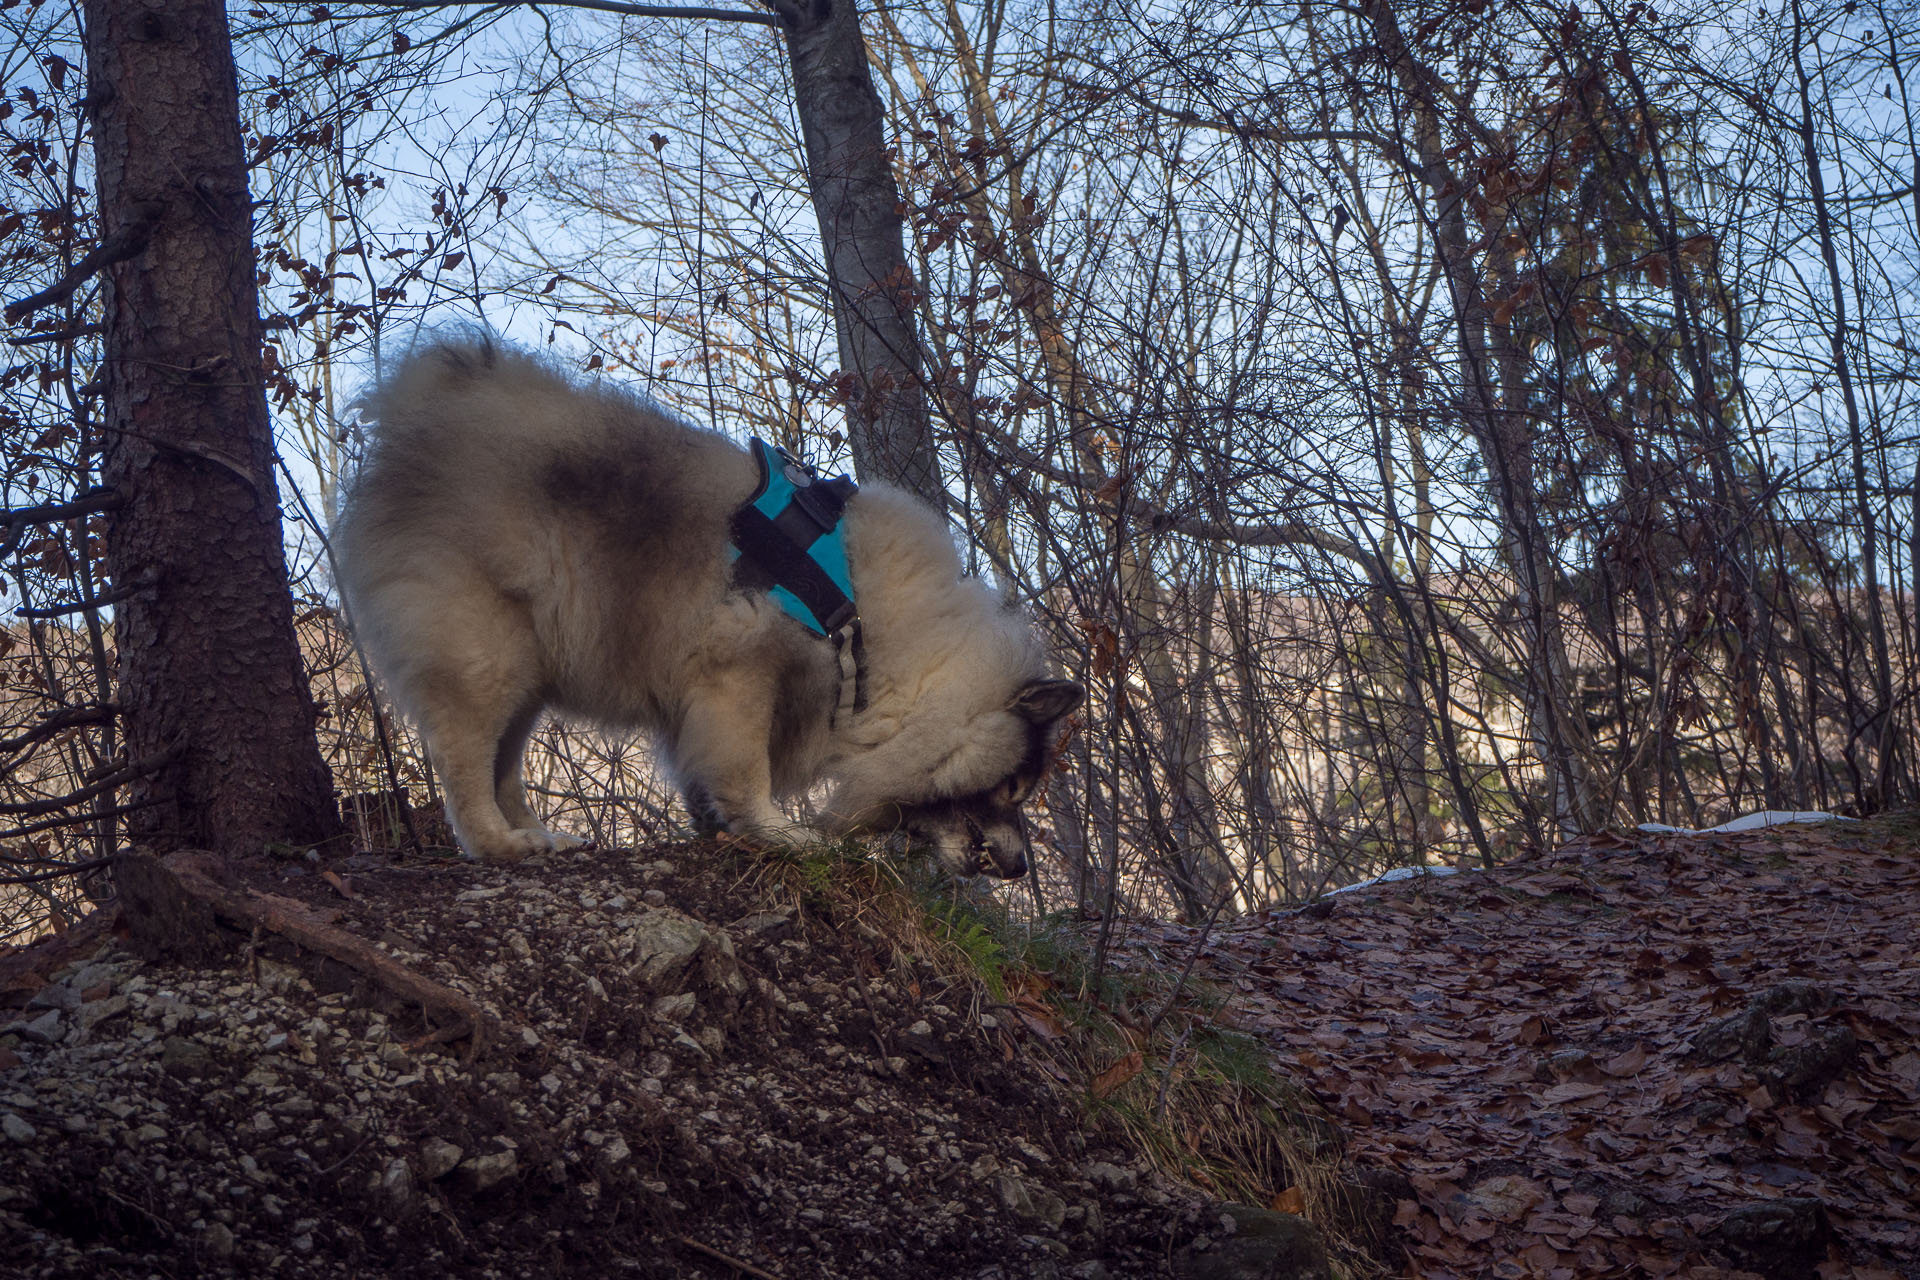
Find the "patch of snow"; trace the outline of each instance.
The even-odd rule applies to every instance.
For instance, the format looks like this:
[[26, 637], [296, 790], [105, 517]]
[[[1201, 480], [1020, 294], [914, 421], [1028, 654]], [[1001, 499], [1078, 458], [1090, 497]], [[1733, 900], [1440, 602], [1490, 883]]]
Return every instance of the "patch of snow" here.
[[1637, 827], [1641, 832], [1676, 834], [1703, 834], [1740, 832], [1796, 823], [1819, 823], [1831, 821], [1858, 821], [1852, 818], [1820, 811], [1791, 811], [1768, 810], [1747, 814], [1720, 825], [1704, 829], [1688, 829], [1657, 823], [1642, 823]]
[[1430, 866], [1407, 866], [1394, 868], [1370, 879], [1328, 890], [1323, 896], [1331, 896], [1381, 884], [1394, 882], [1417, 877], [1457, 875], [1461, 869], [1453, 866], [1434, 865]]

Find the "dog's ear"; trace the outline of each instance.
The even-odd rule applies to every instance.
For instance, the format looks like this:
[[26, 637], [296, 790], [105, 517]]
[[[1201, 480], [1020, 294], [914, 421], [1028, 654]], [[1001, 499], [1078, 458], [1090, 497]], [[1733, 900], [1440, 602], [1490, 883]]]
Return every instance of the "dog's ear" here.
[[1075, 681], [1063, 679], [1044, 679], [1031, 682], [1020, 689], [1008, 704], [1008, 710], [1034, 724], [1050, 723], [1066, 715], [1079, 705], [1084, 696], [1084, 688]]

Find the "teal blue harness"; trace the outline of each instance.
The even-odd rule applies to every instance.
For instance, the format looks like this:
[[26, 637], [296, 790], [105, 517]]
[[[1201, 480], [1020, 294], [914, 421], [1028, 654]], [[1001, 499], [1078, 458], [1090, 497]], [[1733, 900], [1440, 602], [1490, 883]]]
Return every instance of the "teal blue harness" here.
[[845, 550], [842, 520], [847, 502], [858, 489], [854, 481], [844, 475], [824, 478], [780, 449], [754, 437], [748, 448], [758, 468], [758, 484], [730, 520], [734, 586], [743, 591], [765, 591], [788, 615], [833, 644], [842, 672], [842, 688], [836, 713], [863, 711], [867, 704], [865, 652]]

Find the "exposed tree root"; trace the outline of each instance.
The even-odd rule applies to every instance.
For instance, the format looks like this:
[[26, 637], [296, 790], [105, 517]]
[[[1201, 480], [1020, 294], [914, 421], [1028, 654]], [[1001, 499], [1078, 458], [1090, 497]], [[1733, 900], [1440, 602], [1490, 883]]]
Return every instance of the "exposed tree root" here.
[[469, 1038], [468, 1059], [477, 1056], [493, 1029], [493, 1020], [471, 999], [410, 969], [363, 939], [336, 927], [319, 912], [301, 902], [283, 896], [229, 886], [223, 859], [204, 850], [182, 850], [161, 858], [137, 854], [123, 859], [116, 868], [123, 920], [144, 948], [158, 957], [187, 964], [206, 963], [233, 950], [241, 936], [221, 926], [277, 934], [298, 946], [346, 966], [394, 995], [419, 1006], [431, 1022], [442, 1023], [419, 1042], [423, 1044]]

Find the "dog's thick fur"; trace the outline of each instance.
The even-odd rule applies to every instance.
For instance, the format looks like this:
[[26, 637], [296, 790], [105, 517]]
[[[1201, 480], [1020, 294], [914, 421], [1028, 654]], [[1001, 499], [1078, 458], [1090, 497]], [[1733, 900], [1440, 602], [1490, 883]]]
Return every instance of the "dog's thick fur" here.
[[[520, 769], [526, 740], [545, 709], [653, 733], [698, 822], [763, 842], [802, 843], [822, 834], [901, 828], [930, 846], [953, 871], [1020, 875], [1028, 852], [1018, 809], [1042, 773], [1057, 720], [1080, 701], [1079, 685], [1046, 677], [1044, 654], [1027, 620], [963, 570], [942, 518], [924, 504], [887, 484], [864, 484], [845, 509], [845, 547], [867, 647], [869, 706], [834, 723], [840, 676], [834, 650], [767, 597], [731, 586], [728, 519], [755, 486], [756, 466], [744, 450], [717, 434], [691, 427], [632, 397], [576, 385], [530, 357], [481, 342], [440, 344], [415, 355], [369, 397], [376, 428], [333, 532], [340, 583], [355, 632], [397, 703], [422, 728], [463, 847], [478, 859], [513, 860], [571, 842], [547, 831], [529, 809]], [[817, 827], [797, 823], [778, 806], [829, 783]]]

